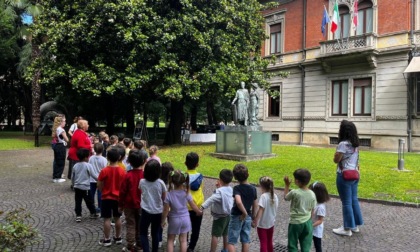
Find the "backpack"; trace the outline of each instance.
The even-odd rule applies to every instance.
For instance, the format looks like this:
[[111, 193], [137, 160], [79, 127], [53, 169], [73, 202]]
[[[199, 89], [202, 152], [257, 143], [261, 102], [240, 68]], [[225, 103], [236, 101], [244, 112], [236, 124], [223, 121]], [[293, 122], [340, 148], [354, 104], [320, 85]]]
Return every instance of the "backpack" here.
[[203, 177], [203, 175], [201, 174], [193, 174], [195, 175], [190, 175], [190, 189], [193, 191], [195, 191], [199, 190], [200, 187], [202, 183]]

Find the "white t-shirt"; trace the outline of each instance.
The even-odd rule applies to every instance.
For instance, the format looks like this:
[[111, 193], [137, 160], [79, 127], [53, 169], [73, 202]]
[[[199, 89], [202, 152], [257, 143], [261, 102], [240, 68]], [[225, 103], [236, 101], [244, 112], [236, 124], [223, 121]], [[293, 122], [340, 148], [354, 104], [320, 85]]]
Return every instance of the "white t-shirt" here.
[[71, 131], [74, 135], [74, 132], [77, 128], [77, 123], [73, 123], [70, 128], [69, 131]]
[[94, 155], [89, 158], [89, 164], [91, 164], [93, 168], [90, 175], [90, 182], [92, 183], [96, 183], [97, 181], [97, 179], [101, 170], [107, 166], [107, 159], [101, 155], [102, 156]]
[[65, 131], [60, 125], [59, 127], [57, 127], [56, 131], [56, 135], [58, 140], [58, 144], [59, 143], [66, 145], [66, 143], [62, 135], [61, 137], [61, 134]]
[[[312, 219], [313, 223], [318, 219], [317, 216], [320, 216], [325, 217], [326, 215], [326, 207], [325, 203], [320, 203], [322, 204], [317, 204], [314, 209], [314, 214]], [[320, 238], [322, 238], [323, 234], [324, 225], [322, 222], [321, 224], [313, 228], [313, 236]]]
[[358, 164], [359, 153], [358, 148], [354, 148], [348, 140], [340, 142], [336, 149], [336, 152], [344, 154], [343, 155], [342, 159], [337, 165], [337, 172], [341, 174], [340, 164], [344, 170], [345, 169], [353, 170], [357, 168]]
[[258, 226], [260, 228], [268, 229], [269, 228], [273, 227], [275, 222], [276, 214], [278, 206], [278, 199], [276, 194], [274, 194], [274, 202], [272, 202], [270, 193], [268, 192], [263, 193], [260, 198], [258, 203], [260, 207], [264, 208], [264, 211], [259, 221]]
[[148, 212], [150, 214], [158, 214], [163, 212], [163, 205], [162, 194], [167, 191], [166, 187], [164, 183], [161, 179], [157, 179], [156, 181], [152, 182], [148, 181], [145, 179], [141, 179], [139, 184], [139, 188], [142, 192], [141, 197], [141, 208]]

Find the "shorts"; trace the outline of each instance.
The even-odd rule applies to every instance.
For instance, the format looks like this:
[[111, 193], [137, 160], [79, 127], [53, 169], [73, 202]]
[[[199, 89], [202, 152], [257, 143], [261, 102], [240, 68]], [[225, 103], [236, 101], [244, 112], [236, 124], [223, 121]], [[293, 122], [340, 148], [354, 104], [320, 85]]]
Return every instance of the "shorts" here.
[[168, 217], [168, 234], [172, 234], [177, 235], [186, 233], [190, 232], [192, 228], [191, 225], [190, 217], [188, 214], [187, 216], [177, 217]]
[[240, 242], [243, 243], [250, 243], [250, 237], [251, 223], [252, 221], [250, 216], [248, 215], [242, 222], [240, 219], [241, 215], [231, 215], [229, 224], [228, 237], [228, 243], [233, 245], [237, 243], [239, 236], [240, 238]]
[[102, 200], [101, 213], [101, 218], [109, 218], [114, 217], [116, 218], [121, 216], [121, 213], [118, 212], [118, 201], [116, 200], [104, 199], [106, 200]]
[[229, 216], [222, 217], [216, 220], [213, 220], [211, 235], [216, 237], [227, 236], [228, 234], [228, 229], [230, 220], [230, 216], [228, 215]]

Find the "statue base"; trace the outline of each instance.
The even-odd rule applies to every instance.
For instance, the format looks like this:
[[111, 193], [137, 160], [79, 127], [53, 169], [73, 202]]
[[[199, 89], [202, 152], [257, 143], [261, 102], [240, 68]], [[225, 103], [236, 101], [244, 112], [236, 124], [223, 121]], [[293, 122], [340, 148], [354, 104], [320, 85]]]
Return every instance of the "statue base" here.
[[272, 133], [269, 131], [262, 131], [262, 126], [244, 126], [228, 126], [222, 131], [216, 131], [216, 153], [213, 153], [212, 156], [225, 159], [241, 161], [259, 160], [260, 159], [275, 157], [276, 155], [272, 153]]

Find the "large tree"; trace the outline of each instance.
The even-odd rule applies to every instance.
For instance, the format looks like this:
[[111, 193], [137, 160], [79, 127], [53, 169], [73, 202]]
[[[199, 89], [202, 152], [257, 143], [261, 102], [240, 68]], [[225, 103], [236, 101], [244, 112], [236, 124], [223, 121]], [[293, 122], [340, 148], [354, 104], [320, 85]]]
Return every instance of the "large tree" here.
[[263, 28], [263, 19], [260, 13], [261, 6], [257, 0], [236, 1], [216, 0], [163, 0], [159, 1], [145, 0], [99, 0], [93, 1], [71, 0], [43, 0], [46, 9], [36, 25], [36, 35], [47, 38], [40, 47], [44, 52], [41, 60], [34, 62], [31, 70], [41, 70], [41, 82], [50, 85], [57, 85], [57, 80], [66, 78], [73, 89], [87, 91], [99, 96], [105, 93], [112, 95], [118, 91], [129, 95], [158, 96], [171, 100], [170, 121], [165, 140], [166, 144], [179, 143], [185, 99], [194, 100], [206, 97], [211, 108], [213, 99], [230, 99], [240, 81], [255, 81], [267, 88], [264, 71], [268, 63], [260, 57], [261, 44], [265, 36]]

